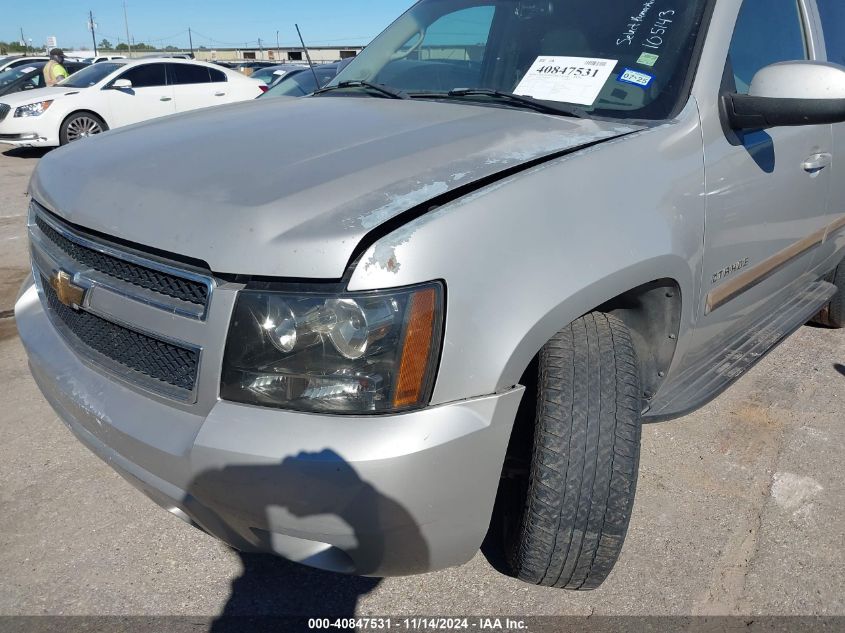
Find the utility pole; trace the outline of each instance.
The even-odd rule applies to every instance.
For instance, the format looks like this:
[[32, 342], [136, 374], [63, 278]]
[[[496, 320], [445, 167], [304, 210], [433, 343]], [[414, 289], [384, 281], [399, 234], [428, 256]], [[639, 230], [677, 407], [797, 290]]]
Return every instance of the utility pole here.
[[89, 10], [89, 27], [91, 31], [92, 36], [92, 40], [94, 48], [94, 57], [97, 57], [98, 53], [95, 33], [96, 25], [94, 21], [93, 14], [91, 10]]
[[124, 0], [123, 4], [125, 23], [126, 34], [128, 49], [128, 55], [131, 60], [132, 57], [132, 50], [130, 37], [129, 32], [126, 4], [125, 0]]
[[190, 26], [188, 30], [189, 36], [189, 41], [191, 56], [191, 58], [194, 58], [194, 51], [192, 41], [192, 34]]
[[260, 59], [263, 60], [264, 56], [263, 51], [261, 38], [259, 36], [258, 40], [258, 44], [260, 53]]
[[279, 30], [276, 31], [277, 49], [277, 62], [281, 62], [281, 57], [279, 41]]

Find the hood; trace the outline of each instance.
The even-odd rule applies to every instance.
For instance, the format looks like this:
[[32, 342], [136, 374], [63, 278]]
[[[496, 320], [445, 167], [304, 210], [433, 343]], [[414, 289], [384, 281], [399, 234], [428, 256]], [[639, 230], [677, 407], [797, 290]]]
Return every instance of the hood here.
[[322, 97], [291, 100], [262, 99], [163, 119], [73, 143], [44, 157], [32, 177], [31, 192], [35, 199], [70, 222], [126, 240], [206, 262], [217, 273], [324, 279], [339, 279], [359, 242], [366, 234], [388, 220], [439, 195], [534, 159], [637, 130], [618, 124], [544, 115], [522, 110], [420, 101], [343, 97]]
[[85, 89], [54, 86], [25, 91], [17, 92], [0, 97], [0, 102], [8, 105], [12, 107], [19, 107], [19, 106], [62, 97], [76, 94]]

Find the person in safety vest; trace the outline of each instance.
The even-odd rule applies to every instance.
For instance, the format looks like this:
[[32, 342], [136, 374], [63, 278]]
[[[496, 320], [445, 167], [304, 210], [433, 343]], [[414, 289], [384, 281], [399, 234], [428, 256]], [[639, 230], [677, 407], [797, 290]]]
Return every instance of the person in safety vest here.
[[50, 60], [44, 65], [43, 72], [46, 86], [54, 86], [61, 80], [68, 76], [68, 72], [63, 66], [64, 58], [64, 54], [61, 49], [55, 48], [50, 51]]

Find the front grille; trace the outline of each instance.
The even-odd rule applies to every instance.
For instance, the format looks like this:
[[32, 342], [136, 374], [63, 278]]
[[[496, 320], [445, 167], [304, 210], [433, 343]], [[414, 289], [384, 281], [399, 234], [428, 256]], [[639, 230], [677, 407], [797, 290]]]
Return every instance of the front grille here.
[[148, 290], [190, 303], [205, 306], [208, 300], [208, 287], [204, 284], [126, 261], [78, 244], [63, 236], [41, 217], [36, 214], [35, 222], [42, 233], [72, 259], [101, 273]]
[[3, 121], [11, 110], [10, 106], [6, 104], [0, 104], [0, 121]]
[[47, 280], [42, 276], [42, 285], [49, 308], [71, 334], [83, 345], [119, 365], [171, 386], [188, 391], [192, 391], [196, 383], [199, 361], [199, 352], [163, 341], [119, 325], [82, 310], [77, 311], [62, 304]]

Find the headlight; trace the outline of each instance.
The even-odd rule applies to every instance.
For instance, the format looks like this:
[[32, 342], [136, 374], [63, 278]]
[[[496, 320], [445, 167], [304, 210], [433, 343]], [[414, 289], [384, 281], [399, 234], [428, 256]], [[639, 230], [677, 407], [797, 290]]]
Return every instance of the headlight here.
[[401, 411], [426, 405], [431, 396], [439, 353], [443, 319], [443, 290], [439, 282], [416, 287], [365, 293], [323, 294], [246, 290], [239, 294], [233, 314], [226, 346], [221, 384], [221, 397], [230, 401], [305, 411], [359, 414]]
[[50, 106], [53, 102], [53, 99], [41, 102], [29, 104], [23, 106], [17, 107], [14, 113], [14, 117], [27, 117], [38, 116], [44, 113]]

